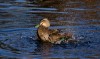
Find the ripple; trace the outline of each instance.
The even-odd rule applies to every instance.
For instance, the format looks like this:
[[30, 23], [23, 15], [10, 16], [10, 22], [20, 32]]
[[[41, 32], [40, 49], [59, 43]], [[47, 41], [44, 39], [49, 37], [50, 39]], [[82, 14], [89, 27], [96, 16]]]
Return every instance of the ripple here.
[[29, 13], [45, 13], [49, 14], [47, 13], [56, 14], [68, 14], [68, 12], [59, 12], [47, 11], [29, 11]]
[[38, 10], [49, 11], [56, 11], [58, 9], [52, 8], [34, 8], [31, 10]]
[[[29, 59], [33, 58], [34, 59], [42, 59], [40, 58], [50, 59], [54, 58], [54, 59], [58, 58], [59, 59], [65, 58], [74, 59], [79, 59], [84, 58], [82, 59], [91, 58], [96, 58], [98, 59], [100, 56], [100, 43], [100, 26], [99, 4], [99, 0], [87, 0], [81, 1], [73, 0], [75, 1], [62, 0], [64, 1], [58, 0], [46, 0], [40, 1], [34, 0], [0, 0], [0, 49], [1, 55], [0, 53], [1, 58], [7, 59], [7, 58], [11, 59], [12, 58], [25, 59], [25, 58]], [[64, 32], [72, 33], [79, 42], [77, 43], [71, 44], [73, 43], [61, 44], [58, 45], [46, 43], [41, 43], [37, 41], [38, 37], [37, 36], [37, 28], [34, 28], [34, 26], [40, 22], [43, 18], [49, 18], [51, 23], [51, 25], [50, 29], [58, 29]]]
[[7, 8], [13, 5], [10, 4], [6, 4], [8, 3], [3, 4], [5, 3], [0, 3], [0, 8]]

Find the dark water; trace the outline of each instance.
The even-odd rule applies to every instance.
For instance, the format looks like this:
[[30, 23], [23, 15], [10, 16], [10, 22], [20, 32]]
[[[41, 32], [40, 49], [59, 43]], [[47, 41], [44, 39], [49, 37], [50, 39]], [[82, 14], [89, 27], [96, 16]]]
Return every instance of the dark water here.
[[[24, 59], [100, 59], [100, 0], [42, 0], [20, 0], [0, 0], [0, 59], [4, 58], [5, 59], [9, 58]], [[54, 45], [47, 43], [40, 43], [36, 41], [37, 37], [36, 34], [36, 30], [37, 30], [34, 26], [39, 23], [42, 18], [49, 18], [51, 22], [51, 28], [56, 29], [54, 28], [59, 29], [65, 32], [69, 32], [73, 34], [80, 42], [75, 44], [66, 44]]]

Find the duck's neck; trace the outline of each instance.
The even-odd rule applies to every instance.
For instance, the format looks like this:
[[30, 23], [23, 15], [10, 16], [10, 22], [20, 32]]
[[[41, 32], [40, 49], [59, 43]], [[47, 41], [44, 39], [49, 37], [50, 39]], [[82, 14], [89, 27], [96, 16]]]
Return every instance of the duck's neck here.
[[[48, 28], [43, 26], [39, 26], [37, 33], [38, 32], [38, 37], [39, 37], [39, 39], [42, 39], [44, 41], [47, 40], [47, 35], [48, 35]], [[45, 35], [46, 35], [46, 36]], [[45, 38], [44, 37], [45, 37]]]

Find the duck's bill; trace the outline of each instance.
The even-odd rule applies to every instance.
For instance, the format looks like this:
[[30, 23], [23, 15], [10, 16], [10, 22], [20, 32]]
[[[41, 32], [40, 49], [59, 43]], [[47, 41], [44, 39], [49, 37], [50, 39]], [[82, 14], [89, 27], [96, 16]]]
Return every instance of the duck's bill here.
[[39, 26], [39, 24], [34, 27], [36, 28], [40, 27]]

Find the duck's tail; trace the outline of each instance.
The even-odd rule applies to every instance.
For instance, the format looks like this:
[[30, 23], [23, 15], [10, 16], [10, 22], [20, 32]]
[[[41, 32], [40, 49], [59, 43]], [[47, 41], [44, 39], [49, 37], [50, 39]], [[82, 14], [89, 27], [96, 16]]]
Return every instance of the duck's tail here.
[[65, 38], [72, 38], [73, 35], [70, 33], [65, 33], [63, 34]]

